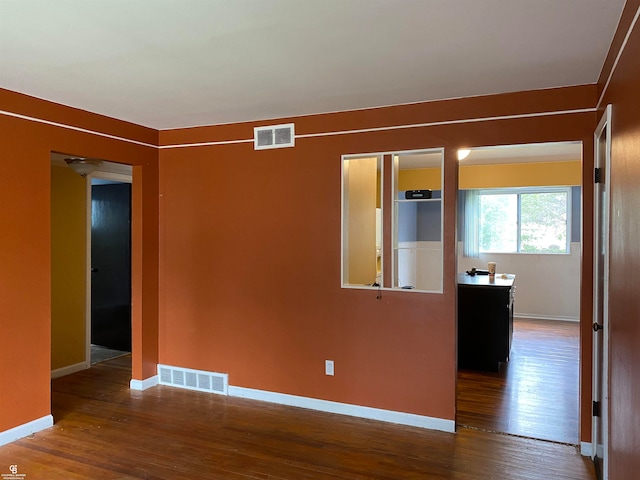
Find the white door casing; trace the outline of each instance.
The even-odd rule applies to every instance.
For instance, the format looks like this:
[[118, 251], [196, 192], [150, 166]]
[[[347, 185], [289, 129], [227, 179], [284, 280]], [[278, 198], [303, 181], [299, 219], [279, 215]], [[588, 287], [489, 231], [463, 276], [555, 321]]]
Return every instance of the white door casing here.
[[611, 118], [612, 106], [608, 105], [594, 133], [595, 154], [594, 159], [594, 262], [593, 285], [594, 290], [593, 327], [593, 348], [592, 399], [594, 403], [594, 415], [592, 419], [592, 443], [591, 456], [601, 469], [602, 480], [608, 478], [608, 355], [609, 348], [608, 297], [609, 259], [610, 168], [611, 162]]

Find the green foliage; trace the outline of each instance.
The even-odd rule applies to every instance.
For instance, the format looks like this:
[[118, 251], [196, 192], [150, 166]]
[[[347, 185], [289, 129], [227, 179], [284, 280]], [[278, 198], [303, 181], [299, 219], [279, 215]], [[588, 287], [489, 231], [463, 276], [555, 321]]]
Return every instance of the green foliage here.
[[511, 194], [503, 195], [480, 195], [480, 210], [481, 214], [480, 229], [480, 251], [486, 251], [517, 252], [517, 195]]
[[[480, 251], [491, 252], [560, 253], [566, 253], [568, 229], [568, 193], [564, 191], [537, 191], [539, 192], [499, 193], [480, 194]], [[518, 224], [518, 204], [520, 213]], [[518, 243], [518, 232], [520, 236]]]

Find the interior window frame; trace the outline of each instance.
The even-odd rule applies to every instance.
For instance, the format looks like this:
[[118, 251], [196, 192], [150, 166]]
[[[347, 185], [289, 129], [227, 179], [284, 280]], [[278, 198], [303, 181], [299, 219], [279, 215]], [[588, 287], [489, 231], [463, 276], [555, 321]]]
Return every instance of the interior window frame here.
[[[354, 289], [385, 290], [389, 291], [440, 294], [444, 294], [444, 167], [445, 147], [427, 147], [417, 149], [347, 154], [341, 154], [341, 233], [340, 278], [341, 288]], [[399, 176], [395, 156], [422, 154], [438, 153], [440, 158], [438, 166], [441, 198], [432, 200], [439, 201], [440, 231], [440, 251], [437, 263], [439, 270], [439, 288], [434, 289], [404, 288], [394, 285], [397, 277], [397, 263], [395, 259], [398, 216], [396, 206], [400, 203], [395, 201], [398, 194], [397, 181]], [[379, 174], [377, 187], [379, 191], [381, 217], [380, 261], [379, 283], [349, 283], [347, 277], [347, 263], [345, 250], [348, 250], [348, 220], [346, 211], [348, 200], [348, 188], [345, 181], [345, 161], [375, 157], [378, 162]], [[388, 235], [390, 242], [385, 242], [385, 231]], [[385, 188], [386, 183], [390, 181], [390, 187]], [[384, 275], [390, 271], [388, 278]]]
[[380, 266], [380, 283], [376, 285], [376, 282], [368, 283], [350, 283], [346, 281], [346, 267], [345, 250], [348, 250], [348, 216], [345, 211], [348, 193], [348, 188], [345, 184], [345, 161], [352, 160], [372, 158], [377, 158], [380, 172], [377, 187], [380, 200], [380, 209], [384, 213], [385, 192], [384, 188], [385, 168], [384, 153], [376, 152], [371, 153], [347, 154], [341, 155], [341, 260], [340, 274], [341, 276], [341, 288], [358, 289], [383, 289], [385, 264], [384, 259], [385, 246], [384, 245], [384, 214], [381, 215], [382, 229], [380, 244], [380, 253], [381, 251]]
[[[427, 148], [395, 151], [391, 153], [391, 196], [390, 201], [392, 202], [391, 213], [391, 250], [390, 254], [391, 262], [391, 284], [389, 289], [396, 291], [423, 293], [444, 294], [444, 163], [445, 147], [432, 147]], [[398, 187], [399, 175], [399, 161], [398, 156], [406, 155], [425, 154], [430, 154], [439, 152], [440, 156], [439, 170], [440, 168], [440, 199], [430, 199], [430, 201], [440, 200], [440, 254], [439, 258], [440, 282], [440, 287], [437, 289], [404, 288], [398, 284], [398, 263], [396, 252], [398, 249], [398, 206], [402, 201], [397, 197], [400, 191]], [[420, 202], [425, 200], [414, 200]]]

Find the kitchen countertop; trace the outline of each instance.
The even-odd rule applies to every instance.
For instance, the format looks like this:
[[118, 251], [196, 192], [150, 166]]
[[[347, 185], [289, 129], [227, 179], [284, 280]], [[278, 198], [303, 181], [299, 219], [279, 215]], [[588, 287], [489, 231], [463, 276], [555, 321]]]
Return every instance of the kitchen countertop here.
[[458, 285], [481, 286], [512, 287], [515, 280], [515, 275], [511, 274], [506, 279], [502, 278], [503, 274], [497, 273], [494, 280], [490, 281], [489, 275], [479, 275], [471, 276], [465, 273], [459, 273], [457, 276], [457, 281]]

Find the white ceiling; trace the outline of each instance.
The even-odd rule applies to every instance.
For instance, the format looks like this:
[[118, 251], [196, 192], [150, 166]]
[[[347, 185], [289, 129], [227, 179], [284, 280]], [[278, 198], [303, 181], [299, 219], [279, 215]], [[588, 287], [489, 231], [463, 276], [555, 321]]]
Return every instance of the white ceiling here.
[[0, 87], [159, 129], [257, 120], [405, 103], [591, 83], [596, 82], [626, 0], [55, 0], [0, 0]]

